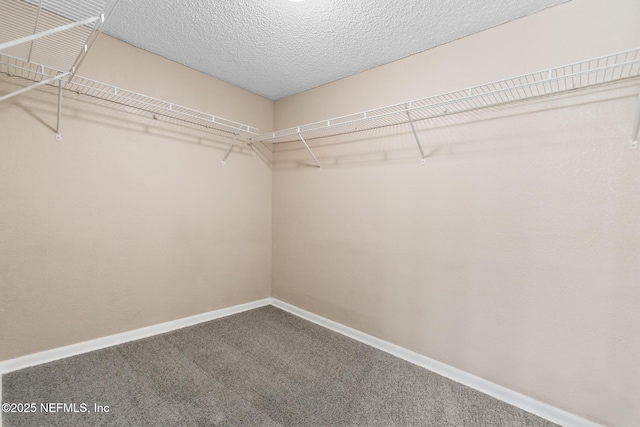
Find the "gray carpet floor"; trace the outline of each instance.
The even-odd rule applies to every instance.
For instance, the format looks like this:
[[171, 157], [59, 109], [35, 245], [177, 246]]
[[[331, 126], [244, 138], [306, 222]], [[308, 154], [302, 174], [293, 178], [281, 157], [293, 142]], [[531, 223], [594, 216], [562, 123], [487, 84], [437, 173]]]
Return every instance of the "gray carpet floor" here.
[[[4, 426], [346, 426], [550, 426], [554, 424], [424, 369], [273, 307], [267, 306], [172, 332], [9, 373], [3, 376], [3, 402], [37, 403], [37, 411], [33, 413], [3, 413]], [[43, 412], [41, 403], [75, 403], [75, 414], [55, 405], [59, 412]], [[109, 407], [109, 412], [94, 412], [95, 404]]]

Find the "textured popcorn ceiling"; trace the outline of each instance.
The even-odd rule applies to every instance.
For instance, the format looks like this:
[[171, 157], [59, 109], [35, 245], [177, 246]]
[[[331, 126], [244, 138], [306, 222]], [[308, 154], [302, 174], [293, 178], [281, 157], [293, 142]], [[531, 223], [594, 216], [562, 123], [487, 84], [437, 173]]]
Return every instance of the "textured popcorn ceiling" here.
[[391, 0], [387, 1], [343, 0], [309, 0], [298, 2], [283, 0], [121, 0], [104, 31], [117, 38], [273, 100], [279, 99], [428, 49], [559, 4], [568, 0]]

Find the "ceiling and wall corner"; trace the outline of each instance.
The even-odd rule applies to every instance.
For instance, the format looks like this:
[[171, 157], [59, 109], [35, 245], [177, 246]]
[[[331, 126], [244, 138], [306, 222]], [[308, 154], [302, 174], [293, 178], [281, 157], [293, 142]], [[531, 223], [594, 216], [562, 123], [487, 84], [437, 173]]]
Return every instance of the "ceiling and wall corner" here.
[[280, 99], [429, 49], [563, 3], [569, 0], [451, 0], [444, 2], [438, 0], [381, 2], [360, 0], [309, 0], [301, 2], [282, 0], [247, 0], [233, 1], [189, 0], [178, 3], [168, 0], [121, 0], [105, 28], [105, 33], [136, 46], [272, 100]]

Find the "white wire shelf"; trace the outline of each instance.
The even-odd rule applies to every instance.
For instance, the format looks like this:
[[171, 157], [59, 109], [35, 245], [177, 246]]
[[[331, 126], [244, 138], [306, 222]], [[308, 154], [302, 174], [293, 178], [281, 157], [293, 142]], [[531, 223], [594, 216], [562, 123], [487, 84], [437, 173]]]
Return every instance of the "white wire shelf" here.
[[[197, 125], [208, 129], [246, 136], [258, 135], [258, 128], [203, 112], [170, 102], [151, 97], [112, 85], [77, 75], [73, 76], [65, 75], [60, 80], [63, 89], [123, 107], [150, 113], [156, 118], [161, 116], [183, 122]], [[15, 77], [20, 77], [35, 82], [43, 82], [64, 74], [62, 71], [46, 67], [40, 64], [30, 63], [11, 56], [0, 54], [0, 72]], [[56, 81], [48, 83], [53, 85]]]
[[0, 5], [0, 53], [12, 56], [29, 63], [43, 64], [54, 69], [75, 73], [100, 32], [108, 16], [118, 0], [1, 0]]
[[252, 138], [253, 142], [283, 143], [301, 140], [306, 145], [304, 138], [318, 138], [382, 127], [410, 123], [417, 121], [504, 105], [601, 85], [640, 77], [640, 47], [625, 51], [566, 65], [429, 97], [297, 126], [259, 135]]
[[77, 75], [76, 72], [118, 0], [0, 0], [0, 72], [36, 83], [7, 94], [0, 95], [1, 101], [43, 85], [57, 85], [59, 89], [58, 118], [56, 138], [61, 139], [60, 130], [62, 95], [64, 89], [118, 106], [150, 113], [156, 118], [165, 117], [184, 124], [189, 123], [212, 130], [238, 135], [254, 136], [258, 134], [257, 128], [121, 88]]

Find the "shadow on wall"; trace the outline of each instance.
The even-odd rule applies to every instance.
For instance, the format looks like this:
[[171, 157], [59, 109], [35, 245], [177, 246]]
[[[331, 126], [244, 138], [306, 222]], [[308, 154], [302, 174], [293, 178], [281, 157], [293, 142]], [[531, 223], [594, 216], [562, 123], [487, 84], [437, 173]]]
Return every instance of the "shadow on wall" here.
[[[270, 147], [263, 143], [250, 143], [240, 136], [235, 140], [232, 132], [204, 126], [158, 115], [108, 101], [90, 97], [66, 90], [63, 93], [61, 127], [61, 132], [64, 139], [65, 121], [77, 119], [100, 126], [147, 134], [173, 141], [196, 145], [200, 147], [219, 151], [221, 161], [233, 143], [229, 156], [250, 156], [254, 154], [269, 167], [271, 167]], [[57, 88], [48, 85], [30, 91], [0, 103], [0, 111], [6, 105], [19, 108], [33, 118], [35, 123], [51, 131], [51, 139], [55, 140], [57, 113]], [[24, 86], [25, 79], [0, 74], [0, 95], [9, 93]]]
[[[305, 136], [305, 139], [324, 168], [391, 163], [420, 165], [422, 159], [418, 141], [422, 148], [426, 162], [442, 156], [458, 156], [510, 150], [520, 150], [547, 145], [558, 144], [545, 137], [543, 128], [537, 129], [537, 122], [547, 113], [566, 118], [555, 123], [554, 132], [580, 133], [580, 122], [567, 120], [567, 114], [582, 115], [581, 107], [637, 96], [637, 79], [613, 85], [576, 90], [560, 95], [555, 95], [452, 114], [445, 111], [439, 116], [414, 122], [416, 133], [415, 137], [408, 122], [362, 130], [356, 128], [346, 129], [334, 128], [335, 133], [330, 136]], [[290, 141], [275, 144], [273, 170], [294, 170], [301, 169], [318, 170], [318, 166], [303, 144], [293, 136]], [[629, 130], [633, 124], [629, 121]]]

